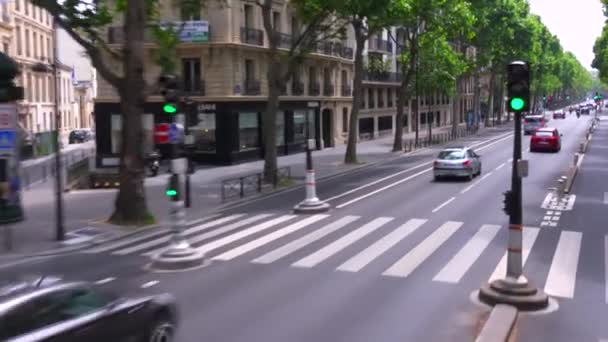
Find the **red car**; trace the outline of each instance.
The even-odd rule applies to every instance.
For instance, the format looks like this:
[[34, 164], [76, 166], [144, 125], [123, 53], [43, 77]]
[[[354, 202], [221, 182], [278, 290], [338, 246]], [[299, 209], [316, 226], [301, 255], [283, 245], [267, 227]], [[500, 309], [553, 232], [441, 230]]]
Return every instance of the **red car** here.
[[565, 119], [566, 117], [566, 115], [564, 111], [557, 111], [553, 113], [553, 118], [555, 119], [562, 118], [560, 119]]
[[535, 131], [531, 138], [530, 149], [531, 152], [542, 151], [548, 151], [559, 152], [561, 149], [561, 135], [556, 128], [551, 128], [547, 127], [545, 128], [540, 128]]

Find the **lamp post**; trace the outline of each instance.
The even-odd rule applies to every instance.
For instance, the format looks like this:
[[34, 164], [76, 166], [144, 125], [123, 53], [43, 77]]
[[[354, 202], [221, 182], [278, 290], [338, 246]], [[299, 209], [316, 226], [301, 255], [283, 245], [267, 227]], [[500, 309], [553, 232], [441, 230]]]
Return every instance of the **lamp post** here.
[[60, 123], [61, 117], [59, 111], [59, 102], [57, 68], [58, 61], [57, 56], [57, 27], [53, 21], [53, 55], [48, 59], [52, 62], [48, 65], [43, 63], [38, 63], [32, 66], [32, 70], [36, 72], [47, 73], [51, 72], [53, 76], [54, 110], [55, 119], [54, 124], [55, 137], [53, 141], [55, 156], [55, 214], [56, 234], [55, 239], [62, 242], [65, 238], [63, 199], [62, 161], [61, 157], [60, 130], [61, 126]]

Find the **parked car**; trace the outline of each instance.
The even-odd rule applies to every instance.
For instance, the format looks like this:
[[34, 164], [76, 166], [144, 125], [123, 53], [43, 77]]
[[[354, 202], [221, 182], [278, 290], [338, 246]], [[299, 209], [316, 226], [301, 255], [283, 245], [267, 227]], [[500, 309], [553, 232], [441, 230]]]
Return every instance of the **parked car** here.
[[544, 151], [548, 151], [559, 152], [561, 149], [561, 135], [556, 128], [551, 128], [547, 127], [545, 128], [541, 128], [535, 131], [533, 136], [531, 137], [530, 148], [530, 152]]
[[77, 129], [79, 130], [74, 130], [70, 132], [69, 137], [69, 144], [83, 143], [92, 140], [93, 136], [92, 132], [90, 130], [82, 129]]
[[530, 115], [525, 117], [524, 122], [524, 126], [523, 124], [525, 134], [531, 134], [539, 128], [545, 127], [546, 123], [546, 121], [544, 115]]
[[555, 119], [562, 118], [560, 119], [565, 119], [566, 117], [566, 115], [564, 111], [555, 111], [553, 114], [553, 118]]
[[72, 282], [50, 277], [40, 277], [27, 281], [11, 282], [0, 288], [0, 340], [16, 342], [54, 341], [58, 342], [71, 341], [101, 342], [106, 341], [143, 341], [147, 342], [164, 341], [172, 341], [175, 334], [177, 317], [174, 298], [167, 294], [129, 298], [101, 292], [91, 284], [84, 282]]
[[441, 150], [433, 164], [434, 181], [438, 181], [443, 177], [465, 177], [470, 180], [474, 177], [480, 175], [482, 171], [482, 166], [481, 157], [474, 152], [471, 148], [465, 147], [453, 147]]

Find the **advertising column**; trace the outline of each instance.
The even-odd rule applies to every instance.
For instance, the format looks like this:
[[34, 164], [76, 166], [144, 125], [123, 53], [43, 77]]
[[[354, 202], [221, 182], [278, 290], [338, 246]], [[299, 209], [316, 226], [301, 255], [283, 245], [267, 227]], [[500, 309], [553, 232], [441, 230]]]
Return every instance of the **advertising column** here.
[[21, 191], [19, 167], [19, 162], [20, 140], [17, 133], [17, 104], [13, 102], [11, 103], [1, 103], [0, 106], [0, 224], [12, 223], [23, 220], [23, 211], [21, 203]]

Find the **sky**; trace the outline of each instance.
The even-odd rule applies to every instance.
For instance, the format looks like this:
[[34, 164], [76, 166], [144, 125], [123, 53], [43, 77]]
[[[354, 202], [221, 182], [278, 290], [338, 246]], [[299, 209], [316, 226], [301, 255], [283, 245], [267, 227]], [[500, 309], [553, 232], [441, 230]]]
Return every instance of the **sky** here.
[[604, 23], [606, 19], [603, 14], [603, 9], [600, 0], [529, 0], [531, 12], [540, 16], [543, 23], [547, 26], [550, 31], [558, 37], [564, 50], [573, 52], [584, 67], [591, 69], [591, 64], [594, 57], [593, 48], [596, 38], [600, 36]]

